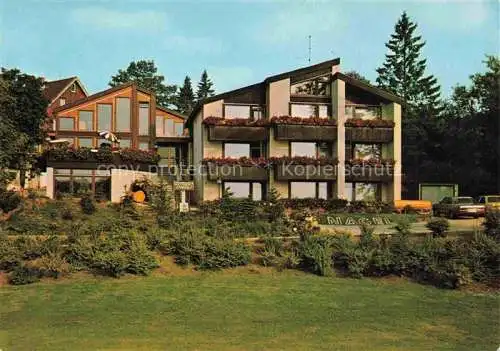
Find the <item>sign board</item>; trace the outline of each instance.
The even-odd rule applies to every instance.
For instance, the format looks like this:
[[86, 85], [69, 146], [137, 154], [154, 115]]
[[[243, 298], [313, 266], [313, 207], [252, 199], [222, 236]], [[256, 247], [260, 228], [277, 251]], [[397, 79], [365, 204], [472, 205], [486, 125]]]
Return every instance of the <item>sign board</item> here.
[[174, 191], [178, 190], [182, 190], [187, 191], [194, 190], [194, 182], [182, 182], [174, 181], [173, 183], [173, 187]]
[[363, 224], [370, 225], [388, 225], [393, 224], [392, 219], [388, 216], [373, 215], [373, 216], [368, 215], [363, 217], [353, 216], [326, 216], [321, 220], [322, 224], [333, 225], [355, 226]]

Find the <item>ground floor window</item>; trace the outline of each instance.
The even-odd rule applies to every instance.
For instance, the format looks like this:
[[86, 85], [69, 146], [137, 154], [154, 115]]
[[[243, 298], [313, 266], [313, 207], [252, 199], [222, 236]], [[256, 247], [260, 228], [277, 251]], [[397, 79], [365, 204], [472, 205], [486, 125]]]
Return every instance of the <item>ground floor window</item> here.
[[347, 201], [381, 201], [381, 183], [345, 183], [345, 193]]
[[76, 195], [81, 195], [85, 193], [93, 193], [97, 199], [109, 200], [111, 196], [111, 172], [108, 170], [88, 170], [66, 169], [54, 169], [54, 187], [56, 196], [65, 194]]
[[256, 182], [224, 182], [223, 185], [224, 189], [230, 191], [234, 198], [246, 198], [250, 197], [255, 201], [261, 201], [264, 197], [264, 187], [262, 183]]
[[328, 190], [330, 187], [327, 182], [290, 182], [290, 198], [316, 198], [327, 199], [329, 191]]

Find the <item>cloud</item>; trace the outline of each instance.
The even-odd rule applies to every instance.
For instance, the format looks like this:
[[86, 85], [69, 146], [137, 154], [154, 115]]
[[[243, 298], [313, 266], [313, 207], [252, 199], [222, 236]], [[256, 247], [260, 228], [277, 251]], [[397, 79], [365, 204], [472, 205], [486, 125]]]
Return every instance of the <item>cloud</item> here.
[[166, 50], [170, 51], [179, 51], [184, 53], [201, 54], [210, 54], [214, 55], [222, 53], [224, 50], [224, 46], [221, 40], [209, 37], [191, 37], [183, 35], [172, 35], [167, 37], [164, 41]]
[[327, 34], [333, 37], [337, 33], [341, 35], [340, 31], [346, 24], [338, 6], [332, 3], [312, 2], [307, 2], [293, 6], [283, 7], [269, 15], [260, 23], [256, 27], [252, 28], [253, 36], [256, 41], [263, 42], [269, 44], [285, 44], [291, 42], [297, 41], [297, 38], [304, 38], [309, 35], [316, 36], [321, 36]]
[[244, 66], [211, 66], [207, 67], [207, 71], [212, 80], [215, 84], [215, 86], [217, 93], [221, 93], [230, 90], [236, 89], [244, 86], [249, 85], [260, 82], [255, 80], [253, 72], [251, 68]]
[[109, 9], [98, 7], [87, 7], [75, 9], [71, 14], [72, 19], [78, 23], [83, 24], [92, 28], [103, 29], [161, 29], [165, 27], [167, 23], [167, 16], [165, 13], [147, 10], [128, 12]]

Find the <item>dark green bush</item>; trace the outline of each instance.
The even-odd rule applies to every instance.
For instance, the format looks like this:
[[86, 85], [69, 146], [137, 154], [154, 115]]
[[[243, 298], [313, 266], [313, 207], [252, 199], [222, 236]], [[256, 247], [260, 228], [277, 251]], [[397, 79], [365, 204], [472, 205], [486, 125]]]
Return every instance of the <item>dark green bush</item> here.
[[485, 229], [485, 233], [489, 236], [498, 240], [500, 240], [500, 210], [487, 209], [486, 213], [485, 214], [485, 219], [483, 223], [483, 225]]
[[250, 249], [246, 244], [232, 240], [212, 238], [196, 231], [178, 232], [169, 242], [169, 248], [161, 251], [174, 255], [177, 263], [184, 265], [188, 264], [192, 264], [201, 269], [216, 269], [240, 266], [248, 264], [251, 258], [251, 253]]
[[443, 218], [434, 218], [430, 220], [429, 220], [426, 226], [432, 233], [434, 237], [444, 237], [449, 228], [449, 222], [447, 219]]
[[9, 212], [15, 209], [20, 205], [22, 200], [20, 196], [17, 192], [13, 191], [4, 190], [0, 190], [0, 210], [4, 212]]
[[83, 194], [80, 200], [80, 205], [83, 213], [88, 215], [92, 215], [96, 210], [96, 208], [92, 194]]
[[18, 248], [14, 243], [5, 236], [1, 235], [0, 238], [0, 270], [10, 271], [14, 269], [22, 264], [23, 256], [22, 252]]
[[302, 266], [307, 270], [322, 276], [330, 276], [333, 272], [333, 264], [332, 257], [333, 251], [331, 238], [327, 237], [306, 237], [305, 240], [301, 241], [299, 248], [299, 254]]
[[62, 210], [61, 214], [61, 218], [64, 220], [72, 220], [74, 219], [74, 215], [71, 209], [70, 208], [66, 208]]
[[114, 250], [112, 251], [98, 251], [94, 253], [91, 257], [90, 267], [96, 272], [103, 275], [108, 275], [114, 277], [119, 277], [123, 275], [128, 267], [128, 265], [126, 253], [118, 250]]
[[19, 266], [12, 271], [9, 276], [9, 283], [15, 285], [24, 285], [33, 283], [39, 281], [43, 274], [37, 268], [33, 268], [24, 266]]
[[148, 249], [145, 243], [141, 240], [134, 239], [126, 251], [126, 259], [127, 261], [126, 270], [128, 273], [141, 275], [147, 275], [155, 268], [160, 267], [156, 259]]

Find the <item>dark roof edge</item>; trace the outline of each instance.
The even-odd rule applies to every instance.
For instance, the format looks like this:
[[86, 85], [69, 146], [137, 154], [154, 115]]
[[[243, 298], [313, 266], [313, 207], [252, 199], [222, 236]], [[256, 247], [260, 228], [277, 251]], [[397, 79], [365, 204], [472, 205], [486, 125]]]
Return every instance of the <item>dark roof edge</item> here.
[[185, 120], [187, 119], [187, 116], [184, 115], [177, 111], [172, 110], [158, 105], [156, 105], [156, 108], [163, 111], [171, 114], [181, 118]]
[[117, 91], [135, 84], [134, 82], [130, 82], [114, 87], [112, 87], [103, 91], [94, 94], [65, 105], [57, 107], [52, 111], [55, 112], [55, 113], [69, 109], [79, 105], [85, 102], [88, 102], [106, 95], [115, 91]]
[[400, 97], [380, 88], [374, 86], [361, 81], [346, 75], [340, 72], [336, 72], [333, 76], [333, 80], [338, 79], [355, 86], [361, 89], [384, 98], [387, 100], [395, 102], [403, 106], [404, 102]]
[[269, 83], [288, 78], [295, 75], [305, 73], [319, 69], [324, 68], [330, 67], [334, 65], [340, 65], [340, 58], [336, 58], [326, 61], [324, 61], [314, 65], [304, 67], [287, 72], [268, 77], [264, 81], [265, 83]]

